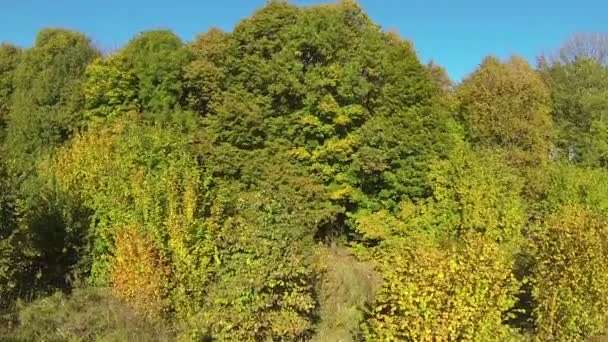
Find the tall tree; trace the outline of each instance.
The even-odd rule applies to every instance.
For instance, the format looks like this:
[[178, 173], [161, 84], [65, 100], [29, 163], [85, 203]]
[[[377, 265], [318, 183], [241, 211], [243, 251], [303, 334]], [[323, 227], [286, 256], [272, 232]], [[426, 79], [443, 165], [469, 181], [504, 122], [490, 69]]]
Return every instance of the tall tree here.
[[574, 35], [564, 42], [557, 52], [544, 58], [549, 58], [550, 62], [567, 64], [574, 62], [578, 59], [583, 58], [588, 58], [599, 64], [606, 65], [608, 64], [608, 34], [596, 33], [579, 33]]
[[171, 121], [182, 112], [181, 108], [188, 109], [188, 86], [186, 82], [184, 69], [189, 59], [189, 50], [184, 47], [182, 41], [173, 32], [166, 30], [153, 30], [143, 32], [131, 40], [126, 47], [104, 59], [98, 59], [87, 68], [87, 79], [85, 88], [86, 106], [86, 117], [92, 121], [124, 115], [129, 112], [135, 112], [143, 115], [155, 121]]
[[19, 62], [21, 50], [14, 46], [6, 44], [1, 44], [0, 47], [0, 132], [0, 139], [4, 139], [7, 116], [12, 106], [12, 97], [14, 90], [14, 74]]
[[483, 146], [501, 149], [507, 153], [514, 162], [537, 163], [549, 158], [551, 149], [552, 127], [552, 122], [550, 114], [550, 94], [542, 80], [526, 61], [518, 57], [513, 57], [508, 61], [504, 63], [493, 57], [486, 57], [475, 72], [463, 81], [457, 90], [457, 97], [460, 102], [459, 111], [464, 123], [469, 139], [474, 143]]
[[98, 58], [89, 65], [86, 70], [86, 80], [84, 89], [85, 95], [85, 116], [88, 122], [102, 121], [108, 118], [117, 117], [132, 111], [137, 112], [141, 111], [140, 102], [138, 98], [138, 80], [131, 67], [126, 55], [122, 52], [118, 52], [105, 58]]
[[[333, 194], [334, 201], [343, 207], [379, 206], [382, 201], [368, 200], [381, 193], [386, 206], [392, 206], [403, 197], [428, 196], [424, 182], [424, 161], [447, 150], [449, 144], [449, 119], [444, 110], [434, 105], [434, 99], [442, 93], [440, 84], [433, 82], [429, 72], [419, 61], [411, 43], [394, 34], [382, 32], [353, 1], [343, 1], [336, 4], [305, 8], [301, 8], [282, 2], [273, 2], [239, 24], [232, 33], [227, 35], [211, 32], [194, 45], [195, 59], [188, 69], [192, 78], [212, 80], [201, 93], [213, 94], [205, 104], [206, 112], [205, 122], [215, 142], [229, 144], [245, 150], [259, 149], [278, 144], [288, 148], [291, 155], [324, 181]], [[391, 152], [379, 151], [386, 146]]]
[[189, 107], [198, 113], [205, 114], [210, 110], [209, 106], [215, 96], [219, 95], [226, 76], [225, 67], [223, 61], [226, 56], [226, 51], [230, 42], [228, 34], [216, 28], [212, 29], [196, 38], [188, 47], [192, 57], [192, 61], [185, 68], [185, 75], [187, 82]]
[[560, 52], [563, 58], [552, 60], [546, 57], [540, 57], [539, 64], [542, 74], [551, 91], [553, 106], [553, 117], [558, 130], [557, 143], [563, 157], [570, 160], [593, 166], [608, 166], [608, 68], [605, 55], [608, 49], [608, 39], [604, 36], [597, 36], [589, 41], [583, 36], [577, 36], [564, 44]]
[[184, 103], [183, 68], [188, 60], [188, 54], [180, 38], [171, 31], [163, 30], [153, 30], [144, 32], [132, 39], [125, 48], [124, 52], [134, 74], [138, 80], [138, 96], [144, 111], [155, 112], [169, 111]]
[[11, 155], [15, 158], [17, 163], [26, 163], [22, 165], [12, 165], [19, 169], [26, 165], [32, 163], [34, 158], [50, 148], [67, 140], [82, 125], [82, 111], [84, 103], [83, 86], [85, 67], [100, 54], [92, 45], [89, 39], [79, 33], [62, 29], [45, 29], [38, 34], [34, 47], [24, 52], [22, 59], [15, 72], [13, 107], [9, 115], [8, 134], [8, 145]]

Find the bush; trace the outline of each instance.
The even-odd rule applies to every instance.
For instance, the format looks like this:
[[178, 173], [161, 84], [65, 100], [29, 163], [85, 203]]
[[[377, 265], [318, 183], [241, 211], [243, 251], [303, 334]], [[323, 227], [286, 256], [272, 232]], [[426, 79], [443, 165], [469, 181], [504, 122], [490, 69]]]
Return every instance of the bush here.
[[579, 341], [596, 334], [604, 332], [608, 325], [608, 218], [589, 209], [579, 206], [565, 206], [546, 221], [532, 236], [534, 263], [531, 276], [532, 294], [535, 306], [534, 315], [538, 340]]
[[432, 196], [426, 200], [417, 203], [405, 202], [401, 205], [402, 220], [415, 229], [423, 228], [427, 231], [434, 231], [456, 237], [476, 232], [501, 242], [516, 243], [521, 239], [521, 232], [526, 220], [525, 207], [520, 195], [522, 188], [522, 182], [515, 174], [512, 168], [506, 167], [504, 159], [488, 150], [477, 151], [464, 147], [455, 149], [448, 159], [430, 164], [429, 180], [432, 188]]
[[533, 183], [529, 190], [531, 206], [533, 212], [539, 219], [557, 212], [564, 206], [579, 205], [595, 208], [604, 214], [608, 214], [608, 170], [601, 168], [595, 168], [573, 165], [565, 163], [556, 163], [548, 167], [536, 170]]
[[115, 254], [112, 260], [110, 279], [113, 286], [112, 291], [118, 297], [131, 303], [141, 312], [152, 317], [158, 318], [167, 311], [168, 307], [167, 301], [170, 270], [167, 260], [161, 257], [152, 242], [134, 228], [128, 227], [117, 233]]
[[464, 341], [507, 341], [517, 337], [514, 331], [503, 322], [511, 317], [510, 310], [514, 307], [520, 284], [511, 273], [513, 262], [509, 255], [502, 251], [499, 244], [485, 237], [475, 235], [467, 238], [461, 243], [450, 243], [445, 246], [425, 237], [387, 240], [375, 249], [374, 257], [377, 261], [377, 268], [385, 280], [365, 324], [366, 339], [372, 341]]

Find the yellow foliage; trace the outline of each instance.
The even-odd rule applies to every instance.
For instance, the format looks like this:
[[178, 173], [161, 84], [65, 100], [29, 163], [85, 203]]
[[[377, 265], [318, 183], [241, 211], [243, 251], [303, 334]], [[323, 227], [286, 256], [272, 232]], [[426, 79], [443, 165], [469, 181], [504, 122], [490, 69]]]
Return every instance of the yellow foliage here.
[[322, 123], [318, 117], [311, 115], [303, 115], [300, 120], [300, 123], [305, 126], [318, 127], [322, 125]]
[[291, 156], [296, 158], [300, 160], [306, 160], [310, 158], [311, 158], [311, 154], [303, 147], [297, 147], [299, 148], [295, 148], [289, 151], [289, 153]]
[[351, 197], [354, 190], [351, 186], [346, 185], [330, 193], [329, 198], [332, 200], [340, 200], [345, 199]]
[[543, 227], [534, 233], [532, 237], [534, 254], [534, 262], [531, 279], [533, 297], [536, 304], [534, 312], [538, 341], [581, 341], [594, 335], [603, 333], [608, 325], [608, 222], [607, 217], [581, 206], [564, 206], [544, 223]]
[[508, 341], [512, 336], [512, 332], [503, 322], [516, 301], [519, 283], [511, 273], [512, 261], [496, 242], [479, 235], [474, 235], [466, 238], [462, 244], [452, 244], [444, 246], [424, 237], [391, 240], [377, 248], [374, 256], [378, 270], [384, 278], [384, 282], [367, 321], [367, 341]]
[[331, 95], [325, 95], [321, 100], [318, 106], [319, 110], [320, 111], [322, 115], [329, 116], [333, 116], [337, 113], [339, 112], [340, 108], [339, 104], [336, 101]]
[[132, 304], [143, 313], [151, 317], [161, 317], [169, 308], [167, 300], [169, 291], [167, 287], [171, 273], [170, 269], [165, 258], [161, 256], [151, 240], [147, 238], [134, 227], [125, 227], [116, 235], [116, 248], [115, 255], [112, 260], [110, 277], [113, 293], [118, 297]]

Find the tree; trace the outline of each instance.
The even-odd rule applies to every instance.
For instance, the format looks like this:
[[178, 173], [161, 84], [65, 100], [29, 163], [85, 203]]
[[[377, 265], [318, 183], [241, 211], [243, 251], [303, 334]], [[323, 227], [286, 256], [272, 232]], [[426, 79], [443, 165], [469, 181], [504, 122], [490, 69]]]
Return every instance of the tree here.
[[90, 40], [80, 33], [61, 29], [44, 29], [38, 34], [34, 47], [24, 52], [14, 77], [14, 98], [13, 107], [9, 115], [7, 143], [10, 154], [14, 161], [12, 167], [18, 170], [30, 169], [36, 157], [68, 140], [83, 124], [82, 111], [84, 104], [83, 84], [85, 67], [100, 54], [91, 44]]
[[202, 115], [206, 114], [210, 110], [209, 106], [215, 97], [220, 94], [226, 76], [224, 61], [228, 47], [229, 39], [229, 35], [214, 27], [206, 33], [197, 37], [195, 41], [190, 44], [188, 48], [192, 57], [192, 61], [185, 67], [185, 76], [187, 84], [188, 102], [189, 107]]
[[597, 62], [593, 56], [581, 54], [576, 59], [541, 65], [541, 72], [550, 89], [553, 105], [552, 109], [555, 125], [558, 131], [557, 138], [557, 146], [560, 150], [560, 156], [564, 159], [592, 166], [608, 166], [608, 154], [605, 143], [608, 132], [608, 128], [606, 124], [608, 120], [608, 101], [606, 96], [608, 92], [608, 67]]
[[2, 133], [0, 133], [0, 139], [4, 140], [5, 135], [4, 131], [6, 127], [8, 116], [12, 106], [12, 97], [14, 90], [14, 74], [20, 60], [21, 50], [14, 46], [6, 44], [1, 44], [0, 47], [0, 129]]
[[[210, 136], [217, 144], [228, 143], [245, 150], [260, 149], [277, 144], [288, 146], [293, 159], [324, 180], [336, 203], [350, 211], [360, 206], [392, 206], [404, 197], [418, 198], [428, 195], [424, 177], [424, 162], [442, 155], [451, 144], [453, 131], [445, 109], [434, 105], [434, 100], [443, 94], [439, 84], [434, 83], [428, 71], [419, 61], [411, 44], [396, 35], [382, 32], [354, 2], [346, 1], [331, 5], [301, 8], [282, 2], [273, 2], [239, 24], [231, 34], [224, 34], [214, 31], [202, 37], [192, 48], [194, 59], [188, 68], [188, 77], [198, 84], [199, 93], [204, 95], [204, 122]], [[383, 130], [390, 133], [385, 137], [376, 133]], [[385, 147], [391, 152], [374, 153]], [[378, 193], [383, 197], [381, 201], [373, 199]]]
[[556, 63], [570, 64], [581, 58], [586, 59], [590, 59], [596, 63], [602, 65], [607, 65], [608, 61], [608, 35], [600, 33], [577, 33], [564, 42], [556, 53], [543, 58], [551, 64]]
[[86, 110], [85, 115], [92, 122], [123, 116], [131, 112], [135, 113], [159, 123], [183, 123], [189, 115], [183, 111], [196, 105], [188, 103], [193, 98], [188, 94], [193, 91], [192, 86], [186, 79], [185, 68], [190, 58], [189, 51], [175, 34], [166, 30], [155, 30], [144, 32], [135, 37], [122, 49], [103, 59], [96, 59], [87, 69], [87, 78], [85, 88]]
[[435, 62], [431, 61], [426, 65], [426, 67], [430, 75], [433, 80], [443, 91], [447, 92], [451, 92], [454, 87], [454, 82], [452, 81], [447, 73], [446, 69], [442, 67]]
[[494, 57], [487, 57], [475, 72], [465, 79], [459, 86], [456, 93], [460, 103], [459, 113], [464, 123], [469, 138], [473, 143], [481, 146], [495, 148], [506, 152], [512, 161], [518, 163], [537, 163], [547, 160], [550, 156], [552, 132], [552, 122], [550, 114], [551, 106], [549, 91], [542, 80], [524, 60], [518, 57], [513, 57], [509, 61], [502, 63]]
[[161, 114], [175, 109], [184, 104], [186, 94], [184, 89], [183, 68], [189, 60], [188, 52], [184, 47], [180, 38], [170, 31], [164, 30], [153, 30], [141, 33], [130, 41], [124, 49], [124, 54], [131, 69], [138, 81], [138, 96], [143, 111], [153, 114]]
[[131, 68], [128, 60], [124, 52], [117, 52], [104, 59], [98, 58], [88, 65], [86, 71], [86, 80], [84, 89], [85, 101], [85, 116], [90, 123], [124, 115], [130, 112], [141, 113], [141, 106], [138, 97], [138, 79]]

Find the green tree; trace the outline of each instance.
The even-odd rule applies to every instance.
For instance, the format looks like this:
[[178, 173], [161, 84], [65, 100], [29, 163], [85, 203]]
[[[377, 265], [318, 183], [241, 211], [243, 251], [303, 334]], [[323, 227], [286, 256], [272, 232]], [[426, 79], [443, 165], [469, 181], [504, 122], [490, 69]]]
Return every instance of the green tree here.
[[137, 113], [153, 121], [161, 123], [178, 123], [183, 124], [188, 120], [192, 120], [192, 116], [183, 111], [196, 105], [189, 105], [189, 101], [194, 101], [190, 95], [193, 86], [186, 79], [185, 68], [190, 58], [189, 51], [175, 34], [166, 30], [154, 30], [144, 32], [135, 37], [121, 50], [103, 59], [97, 59], [87, 68], [85, 89], [86, 117], [92, 122], [125, 115], [130, 112]]
[[15, 72], [14, 81], [14, 96], [13, 107], [9, 115], [7, 142], [11, 157], [15, 159], [11, 167], [19, 170], [30, 169], [36, 157], [69, 139], [83, 124], [82, 111], [84, 104], [83, 84], [85, 67], [100, 54], [91, 44], [90, 40], [80, 33], [59, 29], [44, 29], [38, 34], [34, 47], [25, 51]]
[[92, 123], [98, 121], [104, 122], [104, 119], [116, 117], [132, 112], [140, 113], [141, 109], [140, 103], [138, 97], [138, 80], [131, 68], [125, 53], [119, 52], [109, 56], [105, 59], [99, 58], [93, 61], [86, 69], [86, 79], [84, 91], [85, 99], [85, 115], [88, 121]]
[[553, 117], [558, 130], [557, 143], [563, 159], [569, 160], [592, 166], [608, 166], [608, 150], [606, 144], [608, 133], [608, 100], [606, 100], [608, 92], [608, 67], [598, 63], [588, 56], [580, 56], [574, 60], [563, 63], [541, 64], [542, 74], [551, 91], [553, 106]]
[[504, 63], [493, 57], [487, 57], [476, 71], [468, 77], [459, 85], [456, 94], [460, 102], [460, 108], [459, 112], [465, 125], [470, 141], [481, 146], [495, 148], [505, 151], [514, 162], [537, 163], [549, 159], [551, 149], [552, 129], [550, 93], [538, 74], [522, 58], [514, 57]]
[[221, 92], [226, 76], [224, 61], [229, 45], [228, 34], [214, 27], [206, 33], [199, 36], [188, 47], [193, 60], [185, 66], [185, 75], [187, 91], [188, 96], [187, 100], [189, 108], [202, 115], [206, 114], [210, 109], [209, 107], [212, 102]]
[[[10, 188], [14, 193], [14, 211], [18, 219], [14, 228], [2, 236], [3, 268], [8, 268], [14, 274], [12, 279], [3, 279], [0, 286], [24, 297], [38, 295], [57, 288], [64, 288], [72, 282], [68, 275], [79, 259], [79, 251], [82, 247], [81, 228], [87, 221], [80, 218], [88, 216], [79, 212], [79, 207], [64, 202], [62, 198], [56, 195], [50, 186], [37, 176], [39, 171], [37, 164], [50, 152], [65, 142], [83, 126], [82, 111], [84, 99], [82, 89], [85, 66], [99, 54], [91, 45], [90, 41], [80, 33], [59, 29], [44, 29], [38, 34], [34, 47], [23, 52], [13, 75], [13, 99], [8, 118], [5, 162], [11, 183]], [[7, 300], [14, 299], [9, 293]]]
[[138, 81], [138, 95], [143, 111], [153, 113], [164, 113], [184, 104], [185, 98], [183, 68], [189, 60], [188, 50], [184, 48], [183, 44], [180, 38], [170, 31], [164, 30], [154, 30], [141, 33], [130, 41], [124, 49], [124, 53], [133, 73]]
[[4, 140], [5, 135], [4, 131], [6, 127], [8, 116], [12, 106], [12, 97], [14, 90], [14, 74], [20, 60], [21, 50], [14, 46], [6, 44], [1, 44], [0, 47], [0, 129], [2, 133], [0, 133], [0, 139]]
[[[204, 94], [205, 125], [216, 144], [228, 143], [245, 150], [258, 149], [275, 144], [290, 146], [293, 158], [324, 181], [336, 203], [350, 210], [359, 206], [392, 206], [404, 197], [418, 198], [428, 195], [424, 163], [433, 158], [442, 156], [453, 141], [451, 124], [445, 108], [433, 105], [435, 99], [443, 93], [426, 68], [420, 64], [411, 44], [395, 35], [382, 32], [354, 2], [344, 1], [337, 4], [303, 8], [280, 2], [273, 2], [239, 24], [232, 33], [210, 32], [193, 45], [194, 60], [188, 68], [190, 80], [198, 80], [199, 93]], [[386, 137], [377, 133], [384, 130], [390, 132]], [[379, 193], [383, 201], [374, 200]], [[392, 149], [385, 153], [382, 148]]]

